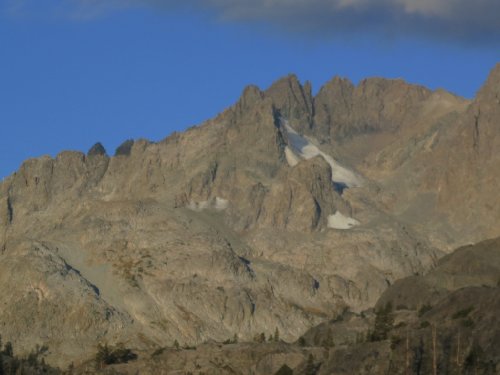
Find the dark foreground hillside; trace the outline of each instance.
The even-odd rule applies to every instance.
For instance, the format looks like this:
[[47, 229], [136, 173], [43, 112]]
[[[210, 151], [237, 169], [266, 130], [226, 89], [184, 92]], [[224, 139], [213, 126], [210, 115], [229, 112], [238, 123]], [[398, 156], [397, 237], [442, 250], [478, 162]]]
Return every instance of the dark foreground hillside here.
[[10, 342], [2, 343], [0, 335], [0, 375], [37, 375], [41, 374], [56, 375], [61, 374], [61, 371], [46, 364], [44, 358], [44, 354], [48, 348], [44, 347], [36, 347], [27, 357], [19, 357], [15, 355], [14, 348]]

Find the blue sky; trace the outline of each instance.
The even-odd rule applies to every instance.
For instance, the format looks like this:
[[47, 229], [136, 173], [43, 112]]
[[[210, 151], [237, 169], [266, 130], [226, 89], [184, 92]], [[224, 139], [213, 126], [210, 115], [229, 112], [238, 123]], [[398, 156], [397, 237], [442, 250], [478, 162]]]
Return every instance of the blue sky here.
[[[315, 91], [335, 75], [347, 77], [356, 82], [365, 77], [376, 76], [399, 78], [433, 88], [441, 87], [463, 96], [472, 97], [484, 81], [493, 65], [500, 61], [500, 45], [492, 38], [500, 35], [495, 19], [481, 29], [459, 30], [462, 14], [457, 12], [456, 22], [442, 25], [448, 31], [438, 32], [440, 20], [415, 21], [412, 13], [407, 26], [387, 19], [385, 15], [368, 8], [363, 15], [355, 14], [348, 26], [330, 26], [329, 19], [335, 22], [336, 13], [325, 13], [321, 20], [316, 12], [298, 18], [298, 9], [288, 8], [284, 0], [274, 8], [264, 9], [232, 5], [225, 1], [210, 0], [204, 7], [194, 0], [189, 7], [177, 7], [174, 1], [133, 1], [117, 6], [97, 0], [0, 0], [0, 178], [15, 171], [25, 159], [46, 154], [54, 156], [63, 149], [86, 151], [97, 141], [101, 141], [111, 155], [122, 141], [129, 138], [145, 138], [156, 140], [212, 117], [236, 101], [245, 86], [252, 83], [264, 88], [280, 77], [293, 72], [303, 81], [311, 80]], [[323, 0], [313, 0], [320, 13]], [[366, 19], [371, 28], [357, 25]]]

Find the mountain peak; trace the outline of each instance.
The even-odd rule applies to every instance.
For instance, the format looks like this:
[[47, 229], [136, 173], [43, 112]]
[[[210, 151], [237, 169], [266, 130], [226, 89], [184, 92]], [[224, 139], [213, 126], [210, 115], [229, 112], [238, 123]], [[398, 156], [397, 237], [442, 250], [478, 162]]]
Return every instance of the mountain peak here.
[[489, 82], [489, 79], [495, 79], [498, 81], [500, 81], [500, 62], [496, 64], [490, 72], [489, 78], [488, 80]]
[[491, 70], [489, 75], [485, 83], [481, 88], [477, 96], [477, 101], [488, 101], [493, 100], [496, 104], [500, 104], [500, 63], [497, 63], [495, 67]]
[[[48, 344], [53, 354], [47, 359], [65, 366], [72, 361], [94, 357], [96, 341], [128, 342], [142, 352], [176, 340], [193, 346], [208, 338], [222, 342], [235, 333], [243, 342], [278, 326], [283, 340], [294, 341], [307, 329], [326, 320], [334, 320], [341, 310], [361, 311], [372, 306], [384, 290], [398, 278], [428, 271], [442, 253], [436, 248], [500, 235], [500, 199], [497, 191], [500, 139], [496, 134], [500, 108], [497, 104], [500, 68], [496, 66], [483, 90], [484, 98], [472, 105], [400, 80], [366, 79], [356, 86], [346, 78], [334, 77], [313, 99], [309, 82], [302, 85], [294, 74], [280, 79], [264, 91], [253, 85], [246, 87], [238, 103], [216, 118], [155, 143], [139, 139], [125, 141], [109, 159], [102, 144], [96, 143], [87, 154], [72, 152], [26, 161], [17, 173], [0, 184], [0, 286], [11, 293], [0, 293], [2, 336], [27, 353], [37, 343]], [[472, 149], [473, 138], [480, 147]]]
[[255, 85], [249, 85], [245, 87], [237, 105], [239, 107], [240, 111], [244, 111], [249, 109], [256, 103], [263, 98], [263, 94], [260, 89], [260, 88]]
[[266, 96], [273, 98], [273, 101], [279, 106], [283, 103], [288, 100], [289, 104], [291, 104], [291, 101], [299, 102], [303, 102], [305, 100], [304, 95], [307, 95], [303, 87], [295, 74], [290, 74], [274, 82], [265, 92]]
[[104, 156], [107, 154], [105, 149], [103, 145], [99, 142], [98, 142], [92, 146], [89, 150], [87, 154], [87, 156], [96, 156], [101, 155], [99, 156]]
[[296, 75], [291, 74], [280, 79], [273, 84], [265, 91], [265, 95], [272, 99], [273, 104], [279, 115], [287, 119], [293, 127], [306, 133], [312, 122], [313, 108], [313, 101], [311, 84], [307, 81], [303, 86], [299, 81]]
[[280, 89], [284, 87], [294, 87], [301, 86], [300, 82], [296, 74], [291, 73], [277, 80], [270, 86], [268, 90], [265, 91], [270, 92]]

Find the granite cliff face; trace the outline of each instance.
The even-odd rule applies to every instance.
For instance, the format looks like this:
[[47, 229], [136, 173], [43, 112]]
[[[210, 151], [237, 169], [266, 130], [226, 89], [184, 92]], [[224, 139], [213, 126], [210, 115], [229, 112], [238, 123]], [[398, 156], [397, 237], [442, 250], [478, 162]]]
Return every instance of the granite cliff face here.
[[190, 344], [239, 336], [244, 341], [261, 332], [271, 333], [278, 327], [284, 340], [294, 340], [308, 329], [347, 310], [360, 311], [373, 305], [386, 288], [399, 278], [427, 272], [449, 248], [500, 234], [497, 224], [500, 200], [494, 189], [499, 183], [497, 150], [500, 112], [499, 96], [500, 70], [497, 66], [473, 103], [441, 91], [432, 91], [397, 80], [369, 79], [357, 85], [335, 77], [314, 98], [309, 84], [301, 85], [295, 76], [288, 76], [263, 91], [253, 85], [245, 89], [239, 101], [214, 119], [157, 143], [144, 140], [126, 141], [111, 158], [99, 143], [86, 153], [62, 152], [56, 158], [44, 157], [29, 160], [0, 185], [0, 285], [12, 292], [0, 295], [0, 326], [2, 335], [23, 350], [44, 343], [52, 350], [48, 360], [63, 364], [93, 354], [97, 342], [123, 342], [144, 349], [170, 344], [175, 340]]
[[[287, 343], [280, 340], [280, 334], [265, 342], [240, 343], [229, 341], [222, 343], [208, 342], [195, 348], [183, 349], [168, 346], [152, 353], [142, 353], [138, 360], [127, 364], [112, 366], [99, 373], [137, 374], [180, 373], [262, 375], [275, 374], [316, 375], [385, 374], [395, 375], [439, 373], [473, 375], [495, 375], [500, 371], [500, 320], [498, 313], [500, 306], [500, 238], [460, 248], [442, 258], [437, 266], [426, 275], [412, 276], [399, 280], [387, 289], [376, 303], [375, 308], [357, 314], [347, 311], [334, 319], [328, 320], [310, 329], [295, 342]], [[87, 362], [76, 368], [76, 375], [95, 371], [93, 362]]]

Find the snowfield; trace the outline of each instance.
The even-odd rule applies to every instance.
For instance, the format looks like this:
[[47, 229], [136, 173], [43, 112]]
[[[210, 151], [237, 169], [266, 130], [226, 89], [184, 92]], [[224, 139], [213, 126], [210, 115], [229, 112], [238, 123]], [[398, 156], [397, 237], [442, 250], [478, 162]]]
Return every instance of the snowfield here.
[[360, 225], [360, 222], [352, 218], [345, 216], [341, 213], [338, 210], [334, 215], [330, 215], [328, 218], [328, 228], [345, 230], [350, 229], [356, 226]]
[[215, 197], [210, 200], [206, 201], [202, 201], [198, 202], [194, 201], [190, 201], [188, 205], [187, 206], [188, 209], [195, 211], [201, 211], [207, 209], [214, 209], [220, 211], [227, 209], [229, 205], [229, 201], [225, 199], [219, 197]]
[[317, 156], [323, 157], [327, 163], [331, 166], [333, 182], [343, 184], [348, 187], [360, 187], [362, 184], [361, 179], [357, 174], [341, 165], [329, 155], [323, 152], [309, 139], [300, 135], [289, 125], [287, 121], [282, 121], [288, 136], [288, 145], [285, 149], [286, 160], [291, 167], [295, 166], [302, 159], [307, 160]]

